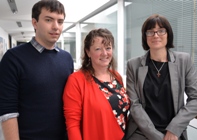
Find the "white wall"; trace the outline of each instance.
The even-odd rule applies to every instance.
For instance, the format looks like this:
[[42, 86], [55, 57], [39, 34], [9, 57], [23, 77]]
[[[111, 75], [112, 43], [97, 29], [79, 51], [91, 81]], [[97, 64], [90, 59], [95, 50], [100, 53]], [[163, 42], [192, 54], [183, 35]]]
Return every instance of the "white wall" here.
[[0, 37], [2, 37], [4, 39], [5, 43], [5, 45], [8, 47], [6, 48], [10, 47], [7, 45], [9, 45], [8, 40], [8, 33], [6, 32], [0, 27]]
[[8, 47], [9, 49], [8, 39], [8, 35], [0, 26], [0, 37], [1, 41], [0, 52], [0, 62], [2, 58], [2, 57], [6, 51], [7, 49]]

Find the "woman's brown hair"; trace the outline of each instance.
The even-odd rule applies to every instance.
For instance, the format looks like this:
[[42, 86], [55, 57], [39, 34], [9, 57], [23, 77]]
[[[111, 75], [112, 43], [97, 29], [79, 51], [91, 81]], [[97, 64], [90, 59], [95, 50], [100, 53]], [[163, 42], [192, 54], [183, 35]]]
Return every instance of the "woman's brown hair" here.
[[[106, 45], [110, 45], [111, 43], [113, 49], [114, 47], [114, 38], [112, 34], [108, 29], [101, 28], [97, 29], [91, 30], [85, 38], [84, 43], [84, 47], [82, 59], [82, 67], [79, 69], [86, 73], [93, 74], [94, 74], [94, 68], [92, 66], [91, 61], [86, 52], [86, 51], [90, 51], [90, 48], [94, 42], [95, 37], [101, 37], [103, 38], [103, 42], [102, 43]], [[108, 67], [108, 69], [114, 71], [116, 67], [115, 61], [113, 56], [112, 55], [112, 59]]]

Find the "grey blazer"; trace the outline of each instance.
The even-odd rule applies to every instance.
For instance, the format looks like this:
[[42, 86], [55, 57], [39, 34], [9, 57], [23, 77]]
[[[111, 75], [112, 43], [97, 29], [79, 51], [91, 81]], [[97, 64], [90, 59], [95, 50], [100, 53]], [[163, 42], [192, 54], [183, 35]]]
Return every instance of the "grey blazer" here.
[[[189, 123], [197, 114], [197, 72], [194, 66], [188, 53], [180, 52], [173, 52], [169, 50], [170, 60], [172, 61], [168, 62], [170, 75], [173, 100], [174, 106], [175, 116], [169, 124], [166, 129], [173, 133], [179, 137], [183, 134], [184, 139], [187, 140], [186, 129]], [[154, 125], [145, 111], [144, 108], [146, 104], [143, 92], [143, 87], [144, 81], [148, 71], [148, 66], [145, 66], [148, 53], [143, 56], [139, 57], [130, 59], [127, 63], [126, 81], [126, 85], [127, 93], [131, 100], [131, 118], [129, 119], [128, 126], [126, 134], [126, 140], [132, 140], [130, 137], [138, 127], [142, 133], [150, 140], [162, 140], [164, 136], [162, 133], [155, 129]], [[184, 91], [188, 97], [186, 105], [184, 103]]]

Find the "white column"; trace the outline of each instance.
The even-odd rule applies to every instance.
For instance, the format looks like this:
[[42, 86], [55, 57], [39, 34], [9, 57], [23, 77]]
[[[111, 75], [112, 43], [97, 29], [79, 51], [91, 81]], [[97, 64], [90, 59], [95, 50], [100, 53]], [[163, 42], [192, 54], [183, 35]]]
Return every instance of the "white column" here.
[[124, 54], [125, 56], [124, 51], [124, 0], [117, 0], [118, 9], [117, 12], [117, 32], [118, 30], [117, 35], [117, 69], [120, 74], [123, 78], [124, 83], [125, 85], [124, 67], [125, 66], [124, 64]]

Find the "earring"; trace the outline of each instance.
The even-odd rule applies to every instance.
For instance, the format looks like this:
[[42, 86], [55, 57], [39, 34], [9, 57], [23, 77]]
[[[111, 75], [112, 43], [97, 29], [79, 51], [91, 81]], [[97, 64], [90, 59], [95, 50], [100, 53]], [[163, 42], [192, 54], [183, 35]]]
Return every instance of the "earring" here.
[[86, 66], [88, 67], [91, 63], [91, 58], [89, 56], [88, 63]]
[[108, 68], [110, 68], [112, 63], [111, 61], [108, 66]]

